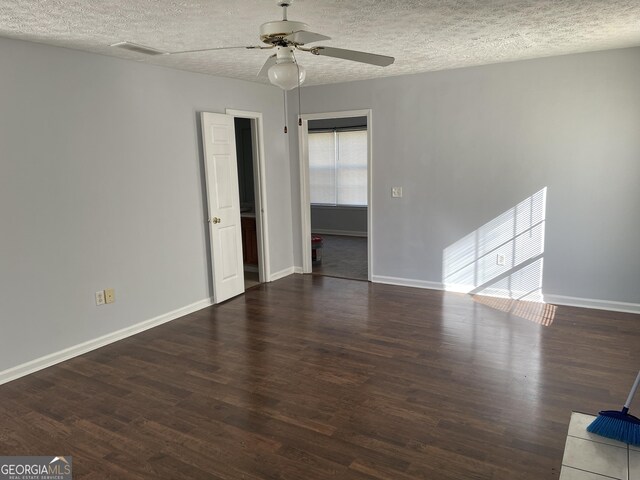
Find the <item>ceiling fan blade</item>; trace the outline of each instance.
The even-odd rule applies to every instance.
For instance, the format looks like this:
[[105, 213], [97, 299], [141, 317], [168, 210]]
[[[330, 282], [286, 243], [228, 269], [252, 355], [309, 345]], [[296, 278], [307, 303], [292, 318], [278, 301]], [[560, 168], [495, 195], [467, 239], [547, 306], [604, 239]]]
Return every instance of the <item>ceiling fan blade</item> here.
[[172, 55], [190, 53], [195, 53], [213, 51], [219, 50], [236, 49], [255, 49], [274, 48], [272, 47], [250, 46], [231, 46], [229, 47], [220, 47], [200, 49], [188, 50], [172, 52], [166, 52], [167, 55]]
[[268, 58], [262, 67], [257, 76], [262, 77], [267, 77], [268, 73], [268, 71], [272, 66], [276, 64], [276, 55], [274, 54]]
[[370, 64], [384, 67], [394, 63], [395, 59], [394, 57], [385, 56], [376, 54], [337, 48], [331, 47], [326, 47], [318, 46], [310, 49], [311, 53], [317, 55], [326, 56]]
[[303, 45], [314, 42], [325, 40], [330, 40], [331, 38], [317, 33], [301, 30], [292, 33], [284, 37], [284, 39], [299, 45]]

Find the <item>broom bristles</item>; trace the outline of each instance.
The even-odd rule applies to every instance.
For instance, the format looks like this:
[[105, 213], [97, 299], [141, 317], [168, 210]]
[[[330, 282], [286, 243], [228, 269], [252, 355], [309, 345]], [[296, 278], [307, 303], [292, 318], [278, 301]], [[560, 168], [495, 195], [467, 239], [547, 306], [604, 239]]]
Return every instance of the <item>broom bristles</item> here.
[[587, 427], [587, 431], [601, 436], [634, 445], [640, 445], [640, 421], [634, 416], [615, 411], [607, 412], [600, 412], [598, 417]]

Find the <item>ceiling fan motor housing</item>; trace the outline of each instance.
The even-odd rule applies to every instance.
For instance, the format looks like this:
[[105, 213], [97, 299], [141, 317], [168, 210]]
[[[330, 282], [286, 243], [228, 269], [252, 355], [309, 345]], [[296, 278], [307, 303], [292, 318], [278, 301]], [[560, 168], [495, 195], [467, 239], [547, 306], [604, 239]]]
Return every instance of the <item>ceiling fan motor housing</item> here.
[[308, 30], [309, 26], [303, 22], [284, 20], [279, 21], [273, 21], [262, 24], [260, 28], [260, 38], [264, 43], [283, 46], [292, 43], [283, 40], [284, 37], [298, 31]]

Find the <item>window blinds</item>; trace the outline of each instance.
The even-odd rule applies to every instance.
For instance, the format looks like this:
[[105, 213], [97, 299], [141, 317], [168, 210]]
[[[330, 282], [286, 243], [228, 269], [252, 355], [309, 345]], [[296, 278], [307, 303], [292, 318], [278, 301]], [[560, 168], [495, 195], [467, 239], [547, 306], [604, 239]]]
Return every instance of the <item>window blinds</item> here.
[[309, 133], [309, 152], [310, 198], [312, 204], [362, 206], [367, 206], [367, 130], [341, 131]]

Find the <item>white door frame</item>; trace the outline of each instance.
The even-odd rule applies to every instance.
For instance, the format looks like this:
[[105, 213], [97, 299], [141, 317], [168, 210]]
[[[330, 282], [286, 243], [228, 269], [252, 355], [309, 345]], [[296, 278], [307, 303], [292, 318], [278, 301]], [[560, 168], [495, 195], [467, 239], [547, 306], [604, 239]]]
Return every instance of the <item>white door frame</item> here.
[[262, 113], [231, 109], [227, 108], [225, 113], [234, 117], [250, 119], [252, 123], [253, 162], [254, 168], [254, 186], [256, 195], [255, 202], [256, 220], [258, 251], [259, 271], [259, 282], [267, 282], [271, 281], [271, 277], [269, 255], [269, 242], [267, 214], [266, 183], [265, 173], [266, 169], [265, 165], [263, 123]]
[[298, 127], [298, 135], [300, 166], [300, 190], [301, 212], [301, 232], [302, 256], [302, 273], [312, 273], [311, 223], [309, 169], [308, 132], [308, 124], [309, 120], [367, 116], [367, 122], [367, 191], [367, 240], [368, 250], [367, 254], [368, 270], [368, 280], [371, 281], [373, 275], [372, 268], [372, 253], [373, 249], [372, 234], [372, 188], [373, 184], [372, 167], [372, 109], [304, 114], [298, 115], [303, 124]]

